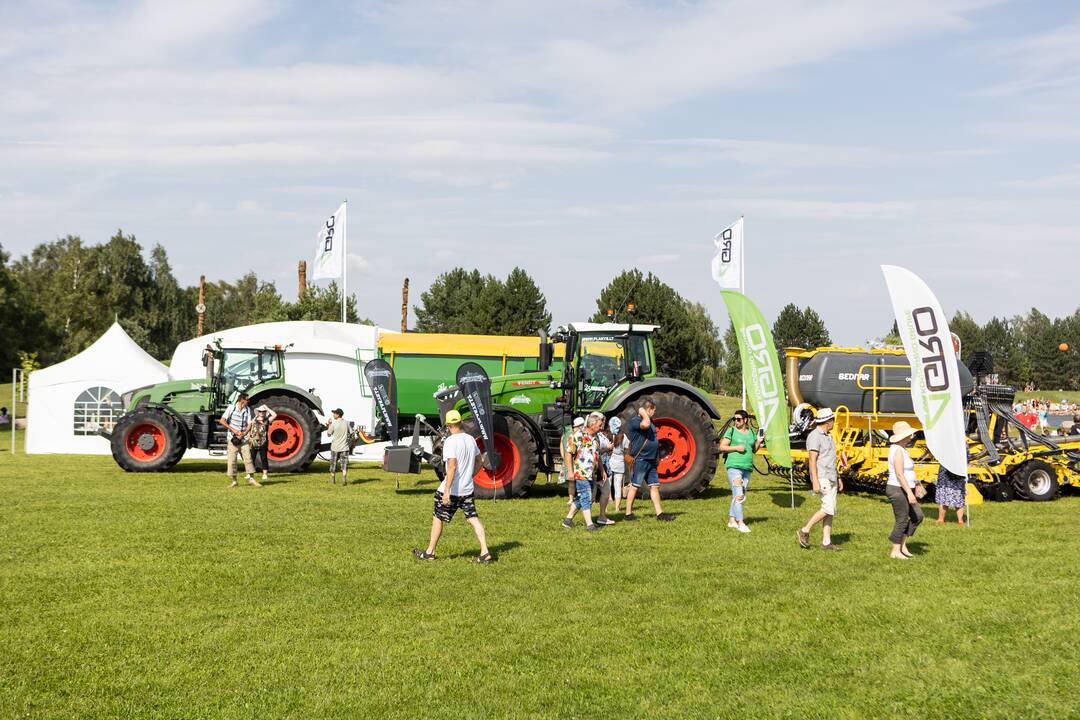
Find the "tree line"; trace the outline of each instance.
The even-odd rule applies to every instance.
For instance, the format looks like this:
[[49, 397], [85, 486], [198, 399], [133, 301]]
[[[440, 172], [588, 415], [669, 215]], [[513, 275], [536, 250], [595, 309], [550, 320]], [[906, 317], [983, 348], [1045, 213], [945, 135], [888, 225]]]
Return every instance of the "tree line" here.
[[[72, 235], [36, 247], [28, 254], [14, 261], [0, 246], [0, 367], [8, 368], [21, 364], [28, 355], [32, 364], [47, 366], [81, 352], [116, 322], [147, 352], [158, 359], [169, 359], [178, 343], [196, 337], [198, 286], [181, 286], [175, 278], [164, 247], [155, 243], [147, 259], [135, 237], [120, 230], [105, 243], [93, 246]], [[333, 282], [328, 287], [309, 286], [298, 301], [285, 300], [272, 282], [259, 280], [252, 271], [231, 282], [222, 280], [205, 282], [204, 334], [258, 322], [293, 320], [340, 320], [341, 292]], [[346, 310], [349, 321], [359, 322], [355, 299], [349, 297]]]
[[[155, 243], [146, 257], [136, 238], [119, 230], [105, 244], [91, 245], [72, 235], [36, 246], [31, 253], [14, 260], [0, 246], [0, 367], [14, 367], [29, 353], [44, 367], [82, 351], [116, 321], [155, 358], [168, 359], [178, 343], [196, 336], [198, 286], [181, 286], [173, 274], [165, 249]], [[610, 309], [618, 312], [617, 321], [626, 322], [625, 306], [635, 304], [634, 322], [662, 326], [655, 343], [660, 372], [715, 392], [738, 395], [741, 388], [741, 366], [733, 325], [722, 334], [703, 305], [689, 301], [654, 275], [633, 269], [620, 272], [601, 290], [589, 321], [606, 321]], [[413, 308], [416, 332], [530, 335], [552, 328], [545, 295], [525, 270], [515, 267], [505, 278], [457, 267], [437, 277]], [[1052, 319], [1034, 307], [1027, 315], [992, 319], [981, 326], [965, 312], [956, 312], [950, 326], [962, 340], [965, 360], [980, 349], [992, 353], [998, 382], [1049, 390], [1080, 390], [1080, 307], [1070, 316]], [[273, 284], [249, 272], [234, 281], [217, 280], [205, 284], [204, 333], [261, 322], [292, 320], [339, 320], [341, 293], [335, 282], [326, 287], [309, 285], [299, 300], [287, 301]], [[813, 308], [788, 304], [780, 311], [771, 329], [782, 362], [783, 348], [829, 346], [832, 340], [825, 322]], [[370, 322], [359, 317], [354, 296], [346, 302], [349, 322]], [[873, 343], [900, 344], [895, 325]]]

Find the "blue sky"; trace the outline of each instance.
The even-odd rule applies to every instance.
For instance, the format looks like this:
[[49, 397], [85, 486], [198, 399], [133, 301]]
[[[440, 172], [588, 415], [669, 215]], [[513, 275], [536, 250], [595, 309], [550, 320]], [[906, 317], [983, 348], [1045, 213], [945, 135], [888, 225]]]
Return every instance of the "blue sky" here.
[[599, 290], [623, 267], [649, 269], [727, 324], [708, 269], [712, 235], [742, 214], [747, 221], [747, 292], [770, 318], [787, 302], [815, 306], [839, 342], [858, 343], [885, 333], [892, 319], [879, 264], [901, 264], [923, 276], [948, 312], [964, 308], [980, 320], [1039, 307], [1055, 315], [1075, 310], [1080, 219], [1080, 7], [1072, 3], [815, 1], [638, 3], [594, 2], [305, 3], [208, 0], [185, 2], [86, 3], [50, 1], [0, 4], [0, 243], [15, 255], [69, 232], [100, 243], [120, 226], [145, 244], [163, 243], [181, 280], [232, 279], [251, 269], [293, 296], [296, 261], [311, 258], [314, 231], [343, 198], [349, 198], [350, 285], [362, 314], [389, 328], [398, 325], [401, 279], [410, 276], [415, 298], [441, 270], [460, 264], [503, 276], [516, 264], [528, 269], [546, 293], [556, 324], [590, 315]]

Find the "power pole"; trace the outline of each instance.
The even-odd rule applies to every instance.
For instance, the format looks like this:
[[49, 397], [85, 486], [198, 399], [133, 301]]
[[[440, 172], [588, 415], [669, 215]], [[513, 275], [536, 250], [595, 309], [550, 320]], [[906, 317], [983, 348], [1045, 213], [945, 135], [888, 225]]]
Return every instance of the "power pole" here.
[[206, 308], [205, 303], [205, 276], [200, 274], [198, 303], [196, 307], [197, 317], [197, 332], [196, 337], [200, 337], [203, 335], [204, 321], [204, 317]]
[[401, 332], [406, 334], [407, 330], [408, 298], [409, 280], [410, 278], [406, 277], [403, 284], [402, 295], [401, 322]]
[[298, 301], [302, 301], [306, 290], [306, 261], [302, 260], [298, 264]]

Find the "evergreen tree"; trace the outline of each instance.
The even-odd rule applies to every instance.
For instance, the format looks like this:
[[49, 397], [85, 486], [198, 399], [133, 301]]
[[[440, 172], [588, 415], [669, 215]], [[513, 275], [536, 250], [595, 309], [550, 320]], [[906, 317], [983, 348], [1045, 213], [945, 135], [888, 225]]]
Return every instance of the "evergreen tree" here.
[[502, 329], [506, 335], [535, 335], [540, 330], [549, 330], [551, 323], [551, 315], [546, 308], [546, 298], [528, 273], [519, 267], [515, 267], [508, 276], [504, 285], [506, 302], [504, 310], [505, 316]]
[[986, 345], [982, 329], [967, 312], [957, 311], [949, 322], [949, 329], [960, 338], [962, 354], [965, 358], [969, 357], [973, 352], [986, 350]]
[[803, 312], [803, 328], [804, 334], [803, 339], [806, 343], [805, 347], [809, 348], [824, 347], [832, 344], [831, 336], [822, 317], [808, 305]]
[[736, 332], [733, 323], [729, 323], [729, 327], [725, 332], [722, 344], [722, 355], [723, 366], [722, 389], [725, 394], [735, 397], [741, 396], [742, 388], [742, 370], [741, 359]]
[[551, 317], [546, 308], [546, 299], [530, 276], [522, 269], [516, 268], [509, 274], [505, 282], [491, 275], [481, 275], [478, 270], [468, 271], [462, 268], [455, 268], [438, 276], [429, 288], [421, 294], [420, 304], [414, 307], [417, 331], [423, 332], [511, 335], [532, 335], [550, 326]]
[[[698, 312], [672, 288], [650, 273], [646, 277], [639, 269], [621, 272], [602, 290], [597, 300], [597, 311], [591, 319], [595, 322], [606, 322], [608, 309], [616, 310], [620, 321], [626, 321], [625, 306], [634, 303], [636, 310], [633, 322], [660, 325], [661, 331], [654, 340], [659, 372], [688, 382], [702, 375], [702, 367], [714, 362], [710, 357], [716, 357], [716, 329], [710, 320], [707, 324], [694, 321], [692, 316]], [[707, 318], [702, 307], [699, 314]]]
[[[341, 321], [341, 292], [335, 280], [324, 287], [308, 284], [302, 298], [295, 303], [283, 304], [279, 319], [295, 321], [301, 320], [332, 321]], [[281, 301], [272, 284], [265, 284], [261, 291], [264, 295], [263, 308], [274, 315], [256, 321], [267, 322], [280, 314], [274, 305], [274, 296], [279, 304]], [[346, 300], [346, 322], [351, 323], [373, 324], [368, 318], [359, 318], [355, 297], [351, 294]], [[258, 305], [258, 296], [255, 303]]]

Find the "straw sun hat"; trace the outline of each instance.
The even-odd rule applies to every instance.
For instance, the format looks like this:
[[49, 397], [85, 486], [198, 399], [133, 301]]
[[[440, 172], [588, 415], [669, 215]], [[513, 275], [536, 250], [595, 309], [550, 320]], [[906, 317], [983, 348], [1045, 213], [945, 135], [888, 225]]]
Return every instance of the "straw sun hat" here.
[[815, 415], [815, 424], [822, 424], [834, 419], [835, 417], [835, 412], [830, 408], [826, 407], [818, 410]]
[[889, 439], [890, 443], [896, 443], [912, 436], [918, 431], [905, 421], [899, 421], [893, 424], [893, 433]]

